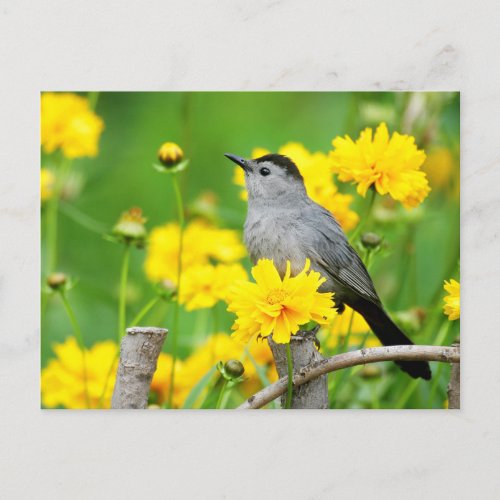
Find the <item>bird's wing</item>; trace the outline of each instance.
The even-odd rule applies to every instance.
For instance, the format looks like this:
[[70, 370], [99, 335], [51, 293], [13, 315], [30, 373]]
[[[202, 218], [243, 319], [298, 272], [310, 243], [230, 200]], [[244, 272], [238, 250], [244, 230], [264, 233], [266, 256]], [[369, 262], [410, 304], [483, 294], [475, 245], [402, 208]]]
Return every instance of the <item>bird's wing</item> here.
[[307, 220], [307, 225], [311, 232], [308, 236], [312, 237], [311, 241], [315, 258], [328, 273], [331, 278], [364, 298], [380, 305], [380, 300], [377, 294], [372, 281], [361, 259], [348, 242], [339, 224], [327, 210], [315, 204], [303, 213]]

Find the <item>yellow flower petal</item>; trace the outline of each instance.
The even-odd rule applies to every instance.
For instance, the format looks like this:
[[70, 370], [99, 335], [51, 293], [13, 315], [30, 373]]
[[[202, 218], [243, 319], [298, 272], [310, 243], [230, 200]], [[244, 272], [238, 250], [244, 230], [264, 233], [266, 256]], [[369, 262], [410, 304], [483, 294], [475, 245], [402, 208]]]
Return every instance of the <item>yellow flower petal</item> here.
[[89, 107], [87, 99], [71, 93], [43, 93], [41, 99], [41, 145], [48, 154], [60, 148], [67, 158], [75, 158], [88, 156], [92, 157], [97, 155], [99, 138], [104, 128], [104, 122]]
[[430, 190], [426, 175], [420, 168], [425, 160], [425, 153], [417, 148], [413, 137], [394, 132], [390, 139], [386, 123], [380, 123], [373, 137], [372, 129], [368, 128], [362, 131], [355, 143], [348, 137], [343, 138], [337, 137], [332, 141], [333, 149], [329, 156], [333, 171], [339, 175], [339, 179], [345, 182], [354, 181], [357, 185], [357, 192], [362, 196], [366, 196], [367, 190], [374, 185], [378, 193], [382, 195], [388, 194], [394, 199], [402, 203], [405, 208], [412, 208], [418, 206], [427, 196]]
[[444, 289], [449, 293], [444, 299], [445, 304], [444, 307], [444, 312], [448, 317], [449, 320], [456, 320], [460, 318], [460, 283], [453, 279], [449, 281], [444, 281]]
[[[228, 310], [236, 314], [237, 318], [233, 327], [233, 336], [242, 342], [247, 341], [257, 334], [265, 337], [272, 333], [274, 340], [279, 343], [289, 342], [290, 336], [296, 333], [301, 326], [313, 319], [321, 323], [329, 322], [336, 313], [331, 293], [321, 293], [317, 290], [325, 280], [317, 271], [310, 271], [310, 262], [308, 258], [302, 270], [295, 276], [291, 276], [291, 266], [288, 261], [285, 277], [281, 280], [272, 260], [261, 259], [251, 271], [256, 283], [243, 283], [233, 286], [227, 297]], [[258, 288], [258, 293], [247, 293], [249, 285]]]

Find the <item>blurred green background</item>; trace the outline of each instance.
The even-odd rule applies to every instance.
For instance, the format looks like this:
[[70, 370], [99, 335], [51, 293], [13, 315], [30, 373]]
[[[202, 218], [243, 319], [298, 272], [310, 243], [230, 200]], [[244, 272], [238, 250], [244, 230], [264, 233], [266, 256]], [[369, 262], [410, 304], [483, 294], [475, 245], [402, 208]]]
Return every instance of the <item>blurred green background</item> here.
[[[409, 213], [398, 206], [399, 220], [388, 225], [374, 219], [363, 229], [376, 231], [384, 235], [384, 250], [375, 258], [371, 271], [382, 299], [390, 311], [403, 311], [417, 306], [426, 311], [436, 310], [441, 313], [426, 316], [428, 341], [437, 333], [430, 321], [437, 327], [442, 321], [443, 280], [458, 276], [459, 242], [459, 95], [455, 93], [244, 92], [148, 93], [99, 93], [95, 111], [104, 120], [105, 129], [101, 137], [99, 155], [95, 158], [74, 160], [59, 218], [59, 268], [79, 281], [71, 293], [71, 301], [89, 346], [100, 340], [115, 339], [117, 324], [116, 306], [122, 247], [105, 240], [101, 233], [110, 231], [122, 212], [133, 206], [141, 207], [148, 220], [147, 229], [176, 219], [175, 200], [169, 176], [161, 176], [152, 168], [160, 143], [172, 140], [181, 146], [190, 162], [188, 169], [179, 175], [187, 206], [204, 191], [213, 191], [217, 196], [222, 226], [241, 230], [247, 206], [238, 196], [240, 188], [232, 183], [234, 165], [222, 156], [227, 152], [249, 157], [253, 148], [260, 146], [274, 151], [289, 141], [300, 142], [311, 151], [329, 152], [334, 136], [348, 134], [355, 140], [363, 128], [385, 121], [391, 131], [410, 132], [428, 155], [435, 148], [446, 148], [454, 159], [453, 169], [445, 186], [435, 187], [431, 179], [432, 191], [421, 207]], [[51, 297], [42, 317], [41, 363], [44, 367], [52, 354], [51, 343], [63, 341], [72, 331], [63, 308], [55, 304], [58, 297]], [[143, 272], [144, 250], [133, 249], [130, 272], [128, 298], [129, 319], [154, 293]], [[194, 313], [181, 312], [180, 355], [186, 355], [192, 338], [203, 334], [209, 312], [201, 310]], [[168, 327], [172, 319], [161, 305], [151, 315], [151, 323], [156, 318]], [[219, 318], [228, 332], [234, 318], [224, 312], [225, 304], [218, 303]], [[362, 216], [367, 201], [356, 195], [353, 208]], [[355, 193], [354, 187], [337, 181], [340, 191]], [[42, 166], [51, 166], [52, 157], [42, 154]], [[458, 332], [458, 323], [444, 341], [449, 342]], [[411, 380], [402, 377], [402, 390]], [[413, 406], [424, 405], [424, 395]], [[44, 239], [42, 234], [42, 259], [44, 255]]]

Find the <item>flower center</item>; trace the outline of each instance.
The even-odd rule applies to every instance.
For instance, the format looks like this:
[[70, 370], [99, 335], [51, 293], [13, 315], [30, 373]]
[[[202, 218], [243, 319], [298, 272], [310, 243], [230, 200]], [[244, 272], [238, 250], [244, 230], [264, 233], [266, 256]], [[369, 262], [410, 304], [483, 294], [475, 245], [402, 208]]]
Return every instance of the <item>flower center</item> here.
[[266, 300], [268, 304], [272, 305], [283, 302], [287, 296], [288, 295], [286, 291], [282, 289], [272, 289], [268, 294]]

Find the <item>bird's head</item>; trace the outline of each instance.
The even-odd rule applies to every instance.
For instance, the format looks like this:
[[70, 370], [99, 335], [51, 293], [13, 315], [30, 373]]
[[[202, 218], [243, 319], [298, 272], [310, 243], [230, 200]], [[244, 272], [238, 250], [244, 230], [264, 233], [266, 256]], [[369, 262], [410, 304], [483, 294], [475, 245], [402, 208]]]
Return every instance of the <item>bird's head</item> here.
[[245, 171], [245, 182], [249, 197], [249, 201], [262, 201], [279, 200], [283, 198], [293, 199], [300, 195], [305, 194], [305, 191], [303, 178], [294, 162], [289, 158], [283, 155], [277, 154], [268, 154], [255, 159], [245, 159], [232, 154], [225, 154], [225, 156], [238, 165]]

